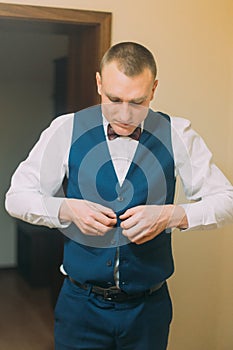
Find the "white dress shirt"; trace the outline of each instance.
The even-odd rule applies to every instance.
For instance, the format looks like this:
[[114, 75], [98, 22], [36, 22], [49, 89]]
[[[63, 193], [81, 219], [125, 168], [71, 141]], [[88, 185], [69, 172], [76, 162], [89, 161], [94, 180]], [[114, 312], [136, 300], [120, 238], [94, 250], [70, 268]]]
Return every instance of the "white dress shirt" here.
[[[69, 176], [68, 165], [68, 160], [72, 139], [73, 113], [56, 118], [51, 124], [41, 135], [39, 140], [29, 154], [26, 160], [19, 165], [12, 177], [11, 185], [6, 195], [6, 208], [10, 215], [34, 224], [43, 225], [53, 228], [63, 228], [67, 226], [59, 221], [59, 208], [65, 196], [56, 196], [65, 175]], [[233, 187], [212, 161], [212, 155], [201, 137], [191, 128], [191, 124], [187, 119], [171, 117], [171, 132], [176, 176], [180, 177], [183, 188], [188, 201], [182, 205], [186, 213], [190, 230], [197, 229], [210, 229], [222, 226], [225, 223], [233, 221]], [[121, 137], [107, 142], [119, 183], [122, 184], [135, 152], [138, 142], [127, 137]], [[104, 118], [103, 125], [106, 133], [107, 122]]]

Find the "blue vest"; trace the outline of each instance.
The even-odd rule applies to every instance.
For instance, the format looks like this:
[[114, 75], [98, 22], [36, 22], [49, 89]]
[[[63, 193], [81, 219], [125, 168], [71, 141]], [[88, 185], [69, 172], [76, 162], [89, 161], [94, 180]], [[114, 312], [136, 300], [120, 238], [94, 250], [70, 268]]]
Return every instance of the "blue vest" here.
[[119, 186], [118, 181], [109, 152], [102, 123], [102, 114], [100, 105], [77, 112], [74, 116], [73, 137], [69, 157], [69, 175], [67, 191], [67, 197], [71, 198], [84, 199], [112, 208], [117, 215], [118, 222], [115, 228], [107, 233], [104, 237], [83, 235], [74, 225], [69, 228], [70, 232], [66, 240], [64, 250], [64, 267], [69, 276], [81, 283], [90, 283], [106, 287], [114, 285], [114, 264], [117, 248], [119, 245], [119, 266], [120, 286], [124, 291], [131, 293], [143, 291], [168, 278], [173, 272], [174, 268], [171, 247], [171, 230], [166, 230], [152, 240], [140, 245], [129, 242], [121, 233], [119, 216], [129, 208], [140, 205], [149, 204], [155, 204], [160, 205], [173, 203], [175, 185], [174, 164], [171, 140], [171, 130], [170, 119], [167, 115], [150, 110], [144, 123], [144, 129], [132, 162], [122, 186]]

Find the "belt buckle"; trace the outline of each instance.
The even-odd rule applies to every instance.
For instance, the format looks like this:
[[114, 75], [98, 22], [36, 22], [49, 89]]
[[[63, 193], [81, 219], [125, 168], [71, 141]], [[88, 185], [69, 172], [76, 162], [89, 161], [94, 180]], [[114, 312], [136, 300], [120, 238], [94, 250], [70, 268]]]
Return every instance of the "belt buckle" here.
[[105, 300], [111, 301], [115, 300], [115, 301], [119, 298], [117, 297], [121, 294], [121, 290], [120, 292], [119, 288], [115, 287], [111, 287], [107, 289], [104, 289], [104, 294], [103, 296]]
[[103, 296], [105, 300], [112, 301], [112, 296], [110, 294], [112, 293], [108, 290], [104, 290], [104, 296]]

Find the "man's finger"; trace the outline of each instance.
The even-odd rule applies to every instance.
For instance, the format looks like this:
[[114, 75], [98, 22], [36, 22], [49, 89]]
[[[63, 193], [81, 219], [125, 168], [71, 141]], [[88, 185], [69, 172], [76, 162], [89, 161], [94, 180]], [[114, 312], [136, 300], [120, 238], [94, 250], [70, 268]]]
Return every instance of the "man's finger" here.
[[107, 216], [101, 212], [96, 212], [94, 215], [94, 220], [104, 225], [109, 227], [110, 226], [114, 226], [116, 224], [117, 220], [116, 221], [116, 216], [112, 217]]
[[134, 215], [137, 211], [136, 207], [132, 207], [134, 208], [131, 208], [127, 210], [121, 215], [118, 217], [122, 220], [125, 220]]
[[99, 204], [90, 202], [89, 204], [90, 206], [91, 207], [97, 211], [102, 213], [107, 216], [112, 218], [116, 218], [116, 214], [115, 213], [112, 209]]

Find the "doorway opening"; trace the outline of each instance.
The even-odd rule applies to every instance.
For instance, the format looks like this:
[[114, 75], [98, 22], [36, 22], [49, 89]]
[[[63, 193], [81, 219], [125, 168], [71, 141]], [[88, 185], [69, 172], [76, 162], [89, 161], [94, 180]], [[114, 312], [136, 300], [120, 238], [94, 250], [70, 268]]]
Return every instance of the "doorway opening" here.
[[[3, 196], [9, 187], [11, 176], [19, 162], [23, 160], [38, 138], [40, 131], [46, 127], [57, 114], [73, 112], [100, 103], [95, 84], [95, 73], [98, 69], [101, 57], [111, 44], [111, 13], [22, 5], [15, 5], [0, 3], [0, 43], [1, 47], [0, 64], [0, 99], [2, 128], [0, 145], [2, 149], [0, 159], [2, 165], [0, 190]], [[1, 228], [0, 243], [0, 268], [17, 266], [17, 240], [15, 222], [5, 211], [2, 204], [0, 211]], [[62, 106], [58, 106], [56, 111], [55, 102], [57, 95], [60, 102], [60, 86], [64, 99]], [[58, 81], [56, 84], [51, 82], [54, 77], [54, 73]], [[47, 97], [42, 99], [46, 91], [48, 91]], [[58, 89], [55, 93], [54, 86]], [[49, 106], [46, 113], [46, 105]]]

